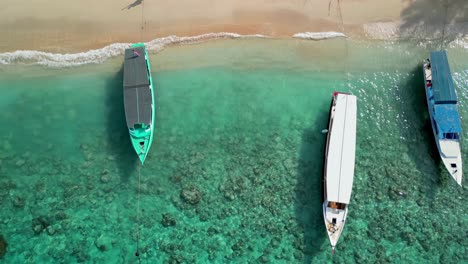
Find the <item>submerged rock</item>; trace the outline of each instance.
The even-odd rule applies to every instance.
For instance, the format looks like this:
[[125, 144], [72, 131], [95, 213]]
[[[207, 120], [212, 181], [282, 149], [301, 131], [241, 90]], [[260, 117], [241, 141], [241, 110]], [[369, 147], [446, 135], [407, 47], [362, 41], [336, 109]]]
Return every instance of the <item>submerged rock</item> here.
[[390, 187], [388, 191], [388, 196], [393, 200], [398, 200], [403, 199], [407, 197], [407, 195], [406, 191], [403, 190], [395, 187]]
[[12, 202], [13, 202], [13, 206], [17, 208], [23, 208], [25, 205], [25, 199], [21, 197], [18, 197], [18, 196], [14, 198]]
[[175, 174], [177, 175], [173, 175], [171, 178], [171, 181], [174, 183], [180, 183], [182, 180], [182, 176], [178, 174]]
[[6, 254], [7, 248], [8, 245], [6, 241], [3, 237], [3, 236], [0, 235], [0, 259]]
[[55, 215], [55, 219], [60, 221], [61, 220], [67, 219], [68, 217], [68, 215], [63, 211], [58, 211]]
[[100, 236], [100, 237], [96, 239], [94, 244], [99, 250], [103, 252], [111, 248], [112, 246], [112, 241], [110, 238], [103, 235]]
[[57, 231], [53, 226], [48, 226], [46, 230], [47, 230], [48, 235], [51, 236], [55, 235]]
[[199, 191], [197, 187], [193, 186], [187, 188], [185, 188], [181, 191], [180, 195], [183, 200], [187, 203], [194, 205], [198, 203], [199, 203], [202, 198], [201, 192]]
[[176, 221], [173, 216], [169, 213], [164, 213], [162, 216], [162, 220], [161, 222], [164, 227], [174, 226], [176, 225]]
[[50, 218], [46, 216], [41, 216], [34, 219], [33, 218], [32, 224], [32, 228], [34, 232], [36, 235], [39, 234], [49, 226], [50, 226], [51, 222]]
[[231, 248], [237, 256], [243, 255], [242, 254], [242, 253], [245, 247], [245, 245], [244, 241], [240, 240], [239, 239], [236, 243], [231, 246]]
[[101, 183], [107, 183], [109, 182], [111, 177], [110, 176], [108, 170], [104, 170], [101, 174], [101, 175], [100, 179]]
[[21, 159], [20, 159], [16, 162], [16, 166], [20, 167], [24, 165], [25, 164], [25, 160]]
[[173, 264], [185, 263], [185, 260], [183, 256], [179, 255], [171, 255], [168, 263]]
[[207, 231], [207, 234], [210, 236], [212, 236], [216, 234], [218, 234], [222, 231], [218, 228], [213, 226], [210, 226]]

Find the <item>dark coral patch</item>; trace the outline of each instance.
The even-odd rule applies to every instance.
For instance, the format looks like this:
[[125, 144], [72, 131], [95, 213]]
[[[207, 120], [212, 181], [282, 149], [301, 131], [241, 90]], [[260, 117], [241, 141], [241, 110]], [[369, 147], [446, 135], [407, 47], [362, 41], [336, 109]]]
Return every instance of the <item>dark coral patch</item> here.
[[6, 241], [3, 237], [3, 236], [0, 235], [0, 258], [1, 258], [6, 254], [7, 248], [8, 245]]

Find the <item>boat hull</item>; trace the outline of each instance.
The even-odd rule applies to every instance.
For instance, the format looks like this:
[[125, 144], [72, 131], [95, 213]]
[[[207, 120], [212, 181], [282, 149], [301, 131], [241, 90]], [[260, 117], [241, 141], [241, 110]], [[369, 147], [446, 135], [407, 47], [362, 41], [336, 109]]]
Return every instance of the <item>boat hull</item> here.
[[[462, 170], [461, 147], [460, 140], [450, 139], [440, 139], [436, 127], [436, 122], [434, 118], [434, 106], [432, 87], [428, 87], [428, 81], [432, 81], [432, 72], [429, 66], [429, 61], [423, 62], [423, 71], [424, 81], [426, 100], [428, 107], [429, 116], [433, 134], [440, 157], [445, 167], [453, 179], [461, 186], [462, 184]], [[453, 164], [457, 167], [455, 169]]]
[[[323, 217], [331, 247], [333, 252], [343, 231], [348, 213], [348, 206], [351, 193], [354, 171], [355, 147], [356, 125], [356, 100], [354, 96], [346, 94], [334, 93], [332, 103], [331, 102], [327, 137], [325, 147], [325, 152], [323, 178], [323, 182], [324, 194], [322, 207], [323, 211]], [[337, 171], [330, 167], [339, 167]], [[339, 156], [339, 161], [335, 158]]]
[[150, 124], [142, 124], [149, 126], [137, 129], [133, 127], [128, 127], [131, 142], [134, 149], [138, 156], [141, 163], [143, 164], [148, 154], [153, 141], [154, 134], [155, 116], [154, 90], [153, 83], [151, 75], [151, 69], [148, 54], [143, 43], [132, 44], [130, 48], [138, 48], [142, 47], [144, 50], [144, 56], [146, 63], [147, 76], [149, 83], [149, 87], [151, 95], [151, 119]]

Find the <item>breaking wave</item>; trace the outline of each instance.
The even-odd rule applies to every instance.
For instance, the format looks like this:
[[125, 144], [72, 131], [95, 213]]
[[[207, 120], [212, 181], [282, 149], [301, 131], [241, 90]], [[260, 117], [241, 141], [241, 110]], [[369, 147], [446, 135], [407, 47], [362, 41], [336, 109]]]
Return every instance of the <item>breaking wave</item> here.
[[[101, 63], [112, 57], [118, 56], [123, 54], [125, 49], [129, 47], [132, 43], [114, 43], [99, 49], [96, 49], [78, 53], [69, 53], [63, 54], [29, 50], [21, 50], [10, 52], [0, 53], [0, 65], [22, 64], [35, 65], [40, 65], [52, 67], [57, 67], [78, 66], [88, 64], [94, 64]], [[214, 39], [259, 38], [266, 38], [266, 36], [260, 35], [242, 35], [235, 33], [221, 32], [223, 33], [211, 33], [189, 37], [169, 36], [155, 39], [145, 43], [146, 47], [149, 51], [160, 51], [167, 46], [177, 44], [193, 44]]]
[[[21, 50], [10, 52], [0, 53], [0, 65], [12, 65], [16, 64], [35, 65], [40, 65], [50, 67], [68, 67], [101, 63], [113, 57], [119, 56], [123, 54], [125, 49], [130, 47], [131, 43], [114, 43], [102, 48], [76, 53], [54, 53], [30, 50]], [[209, 33], [196, 36], [186, 37], [180, 37], [174, 35], [155, 39], [145, 43], [147, 50], [155, 52], [158, 52], [171, 45], [184, 44], [193, 44], [216, 39], [260, 38], [270, 38], [267, 36], [258, 34], [254, 35], [243, 35], [235, 33], [223, 32], [218, 33]], [[380, 23], [364, 24], [363, 29], [367, 38], [383, 40], [396, 40], [401, 37], [398, 24], [391, 22], [378, 22]], [[302, 32], [293, 35], [292, 37], [301, 39], [312, 40], [322, 40], [334, 38], [347, 38], [348, 36], [340, 32]], [[449, 47], [459, 47], [468, 49], [468, 35], [458, 35], [458, 37], [449, 43]], [[447, 31], [451, 32], [457, 31], [451, 28]]]
[[334, 38], [343, 37], [347, 37], [346, 35], [340, 32], [301, 32], [303, 33], [298, 33], [293, 35], [294, 38], [298, 38], [312, 40], [321, 40]]

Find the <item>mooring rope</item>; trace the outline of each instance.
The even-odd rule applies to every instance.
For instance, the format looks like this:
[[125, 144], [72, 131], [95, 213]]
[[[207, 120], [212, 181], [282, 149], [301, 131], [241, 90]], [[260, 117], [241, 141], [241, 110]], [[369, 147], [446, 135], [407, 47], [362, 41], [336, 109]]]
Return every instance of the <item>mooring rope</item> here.
[[445, 32], [447, 21], [448, 5], [449, 7], [448, 0], [445, 0], [443, 6], [444, 4], [445, 9], [443, 10], [445, 11], [444, 18], [444, 22], [442, 30], [442, 37], [440, 43], [440, 49], [441, 51], [443, 47], [445, 42]]
[[[345, 28], [343, 18], [340, 2], [340, 0], [337, 0], [338, 6], [338, 14], [340, 19], [341, 25], [341, 30], [344, 35], [345, 35], [344, 39], [345, 47], [345, 56], [343, 66], [343, 71], [346, 78], [347, 86], [349, 86], [350, 81], [348, 72], [347, 62], [349, 54], [349, 50], [346, 32], [345, 33]], [[348, 87], [347, 87], [348, 89], [350, 88]]]
[[135, 255], [138, 259], [138, 262], [141, 263], [140, 254], [140, 242], [139, 244], [140, 238], [140, 204], [141, 176], [141, 166], [143, 165], [139, 165], [138, 168], [138, 185], [137, 204], [137, 222], [136, 233], [137, 237], [136, 246], [136, 251]]
[[[140, 252], [140, 213], [141, 215], [140, 208], [141, 184], [141, 169], [142, 165], [138, 165], [138, 184], [137, 205], [137, 224], [136, 233], [137, 237], [136, 246], [136, 251], [135, 255], [138, 259], [138, 263], [141, 263]], [[141, 6], [141, 20], [140, 37], [140, 41], [144, 43], [144, 33], [146, 21], [145, 18], [144, 10], [145, 0], [143, 0]]]
[[143, 41], [145, 25], [146, 24], [145, 19], [144, 10], [145, 0], [143, 0], [141, 6], [142, 7], [141, 10], [141, 21], [140, 40]]

